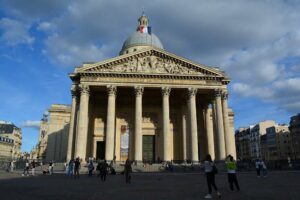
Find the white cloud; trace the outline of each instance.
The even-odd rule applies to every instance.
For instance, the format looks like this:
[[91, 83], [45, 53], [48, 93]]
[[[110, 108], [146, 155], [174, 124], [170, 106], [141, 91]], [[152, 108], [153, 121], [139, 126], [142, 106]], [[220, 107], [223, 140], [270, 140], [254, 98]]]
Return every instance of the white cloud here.
[[34, 41], [34, 37], [30, 36], [28, 32], [28, 30], [30, 27], [29, 25], [25, 24], [20, 21], [15, 20], [7, 18], [2, 18], [0, 21], [0, 29], [4, 30], [0, 38], [3, 41], [8, 45], [26, 44], [32, 44]]
[[56, 28], [57, 27], [53, 24], [49, 22], [42, 22], [38, 24], [37, 30], [44, 31], [54, 31]]
[[28, 121], [26, 121], [22, 123], [22, 127], [32, 128], [37, 129], [39, 129], [40, 125], [40, 121], [26, 120]]
[[[299, 25], [300, 17], [300, 5], [297, 1], [289, 0], [267, 1], [255, 0], [251, 1], [231, 0], [225, 2], [216, 0], [206, 1], [191, 0], [187, 1], [177, 1], [171, 0], [161, 1], [157, 0], [142, 2], [138, 0], [132, 0], [129, 7], [127, 1], [102, 1], [90, 0], [82, 1], [78, 0], [68, 1], [48, 1], [44, 4], [37, 0], [35, 4], [22, 3], [17, 4], [15, 0], [6, 1], [6, 6], [10, 7], [10, 14], [17, 19], [23, 18], [27, 20], [27, 25], [37, 21], [37, 30], [44, 31], [46, 37], [43, 51], [48, 58], [59, 65], [72, 67], [87, 61], [100, 61], [106, 58], [116, 56], [121, 48], [123, 41], [135, 30], [142, 6], [146, 8], [146, 13], [149, 17], [153, 31], [161, 40], [166, 50], [208, 65], [215, 65], [219, 66], [228, 73], [232, 80], [232, 91], [246, 98], [251, 97], [257, 97], [264, 101], [270, 101], [287, 110], [300, 109], [299, 102], [298, 87], [300, 76], [300, 29]], [[28, 33], [28, 27], [21, 23], [23, 34], [18, 43], [32, 43], [31, 37]], [[287, 63], [290, 58], [297, 60], [292, 64]], [[12, 43], [17, 41], [6, 39]]]

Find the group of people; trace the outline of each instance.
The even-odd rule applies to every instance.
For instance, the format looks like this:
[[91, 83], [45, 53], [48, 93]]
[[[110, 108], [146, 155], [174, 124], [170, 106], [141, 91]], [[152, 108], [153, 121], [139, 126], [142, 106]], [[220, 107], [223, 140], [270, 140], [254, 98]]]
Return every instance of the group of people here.
[[79, 171], [81, 167], [81, 163], [79, 157], [75, 159], [72, 159], [67, 163], [65, 167], [66, 167], [66, 173], [68, 177], [74, 177], [74, 179], [79, 179]]
[[261, 177], [261, 175], [264, 177], [268, 176], [267, 175], [267, 168], [265, 163], [264, 160], [257, 159], [255, 163], [256, 173], [257, 173], [257, 177]]
[[28, 160], [25, 162], [25, 166], [23, 171], [22, 176], [29, 176], [29, 171], [31, 168], [31, 175], [34, 176], [35, 174], [35, 169], [37, 164], [34, 160], [30, 163]]
[[[206, 177], [208, 188], [208, 194], [204, 197], [207, 199], [213, 198], [212, 197], [212, 187], [216, 192], [216, 193], [219, 198], [221, 197], [221, 193], [219, 191], [217, 186], [215, 182], [215, 176], [218, 172], [217, 166], [216, 165], [212, 160], [211, 156], [208, 154], [205, 159], [204, 164], [204, 169]], [[226, 164], [228, 176], [228, 179], [230, 190], [234, 191], [234, 184], [238, 192], [240, 189], [237, 178], [236, 173], [236, 163], [233, 157], [234, 156], [228, 155], [226, 159]]]
[[[114, 165], [114, 161], [111, 161], [110, 165], [109, 166], [105, 159], [104, 161], [99, 161], [96, 168], [97, 176], [100, 177], [103, 182], [106, 181], [107, 174], [110, 172], [111, 176], [116, 174], [116, 172], [113, 165]], [[81, 163], [79, 158], [74, 159], [76, 160], [72, 159], [67, 163], [66, 164], [66, 172], [67, 176], [77, 178], [79, 178], [79, 172], [81, 167]], [[124, 168], [125, 182], [130, 184], [131, 180], [131, 174], [132, 170], [131, 165], [133, 163], [131, 163], [128, 158], [125, 163]], [[94, 171], [95, 169], [93, 160], [89, 160], [86, 167], [87, 167], [88, 171], [88, 176], [93, 176]]]

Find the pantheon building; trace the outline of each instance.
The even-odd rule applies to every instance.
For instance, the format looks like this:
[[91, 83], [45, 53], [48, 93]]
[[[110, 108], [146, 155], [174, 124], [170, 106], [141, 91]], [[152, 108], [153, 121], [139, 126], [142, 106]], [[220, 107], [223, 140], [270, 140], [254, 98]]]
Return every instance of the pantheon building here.
[[84, 160], [91, 158], [121, 161], [128, 159], [139, 162], [168, 161], [183, 161], [198, 162], [204, 159], [205, 155], [209, 153], [216, 160], [222, 160], [229, 154], [236, 156], [233, 126], [233, 111], [227, 107], [228, 95], [227, 85], [230, 81], [226, 75], [216, 67], [209, 67], [184, 58], [164, 50], [163, 45], [157, 36], [151, 32], [151, 28], [148, 25], [148, 18], [143, 14], [138, 20], [138, 26], [135, 32], [126, 39], [118, 56], [110, 59], [94, 63], [88, 63], [76, 68], [70, 75], [72, 82], [72, 102], [67, 154], [67, 159], [78, 157]]

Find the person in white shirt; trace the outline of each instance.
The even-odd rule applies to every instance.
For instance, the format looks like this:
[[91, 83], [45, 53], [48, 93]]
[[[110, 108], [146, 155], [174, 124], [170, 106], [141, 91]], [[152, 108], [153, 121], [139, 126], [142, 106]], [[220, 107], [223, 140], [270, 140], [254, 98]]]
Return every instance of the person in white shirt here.
[[216, 170], [215, 172], [214, 168], [216, 169], [215, 165], [212, 160], [210, 155], [208, 154], [204, 162], [204, 169], [207, 180], [208, 190], [208, 194], [204, 197], [207, 199], [213, 198], [212, 197], [212, 186], [216, 192], [219, 198], [221, 197], [221, 195], [215, 183], [215, 176]]
[[266, 177], [267, 173], [267, 168], [265, 163], [263, 159], [261, 162], [261, 166], [262, 172], [263, 177]]
[[257, 173], [257, 177], [260, 177], [261, 166], [261, 162], [258, 158], [255, 163], [256, 173]]

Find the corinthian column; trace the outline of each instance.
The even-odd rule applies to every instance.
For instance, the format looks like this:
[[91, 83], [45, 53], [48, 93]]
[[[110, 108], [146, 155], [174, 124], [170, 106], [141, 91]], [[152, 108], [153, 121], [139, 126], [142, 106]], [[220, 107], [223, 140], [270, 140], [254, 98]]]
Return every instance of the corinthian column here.
[[[183, 160], [186, 161], [187, 159], [187, 134], [186, 136], [187, 130], [187, 123], [186, 106], [184, 105], [182, 105], [182, 146]], [[186, 101], [185, 99], [184, 102]]]
[[137, 161], [142, 161], [142, 97], [144, 89], [145, 88], [138, 86], [140, 87], [135, 87], [135, 93], [136, 97], [135, 106], [135, 128], [134, 149], [135, 150], [134, 159]]
[[169, 97], [171, 90], [169, 87], [166, 87], [162, 88], [163, 106], [163, 161], [169, 161], [171, 160], [170, 156], [169, 147], [169, 110]]
[[215, 95], [216, 109], [217, 127], [217, 132], [216, 136], [217, 146], [216, 151], [217, 151], [216, 155], [219, 156], [215, 159], [220, 160], [224, 160], [226, 155], [225, 148], [224, 134], [223, 117], [222, 109], [221, 96], [221, 90], [217, 89], [216, 91], [215, 89]]
[[77, 105], [78, 93], [77, 86], [73, 85], [71, 89], [72, 98], [72, 102], [71, 115], [69, 131], [68, 138], [67, 158], [67, 162], [68, 161], [74, 157], [74, 145], [76, 134], [75, 136], [76, 130], [76, 126], [75, 124], [77, 116]]
[[193, 162], [197, 162], [199, 161], [198, 152], [198, 140], [197, 127], [197, 123], [196, 104], [196, 99], [197, 89], [193, 88], [189, 88], [188, 90], [189, 100], [188, 99], [189, 106], [190, 124], [191, 130], [190, 128], [191, 140], [191, 145], [190, 143], [191, 149], [191, 159]]
[[233, 133], [230, 129], [228, 114], [228, 104], [227, 100], [228, 98], [228, 94], [227, 92], [223, 92], [222, 95], [222, 101], [223, 115], [224, 127], [225, 141], [226, 153], [232, 155], [235, 159], [236, 155], [235, 148], [234, 137]]
[[211, 116], [212, 114], [212, 110], [211, 110], [208, 105], [207, 108], [205, 110], [206, 131], [207, 143], [207, 148], [208, 146], [207, 152], [208, 150], [208, 155], [209, 153], [214, 161], [215, 158], [215, 146], [214, 141], [213, 126], [212, 121], [213, 121]]
[[114, 145], [115, 125], [115, 104], [117, 88], [114, 86], [107, 86], [108, 98], [107, 115], [106, 122], [106, 126], [105, 145], [105, 159], [108, 160], [113, 160], [114, 156]]
[[80, 101], [79, 118], [77, 135], [76, 139], [75, 156], [77, 156], [84, 160], [86, 159], [87, 140], [88, 136], [88, 115], [89, 95], [89, 91], [90, 93], [89, 86], [87, 85], [81, 85], [79, 86], [80, 92]]

